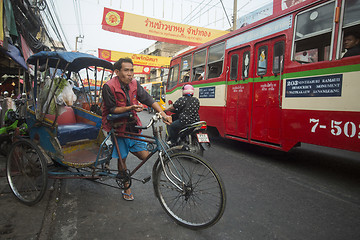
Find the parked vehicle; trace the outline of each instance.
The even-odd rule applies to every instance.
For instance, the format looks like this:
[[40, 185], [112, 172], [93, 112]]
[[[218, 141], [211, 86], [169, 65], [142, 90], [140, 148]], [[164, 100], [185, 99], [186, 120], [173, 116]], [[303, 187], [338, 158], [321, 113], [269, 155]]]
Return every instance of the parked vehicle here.
[[15, 140], [16, 136], [23, 135], [23, 136], [27, 135], [28, 127], [27, 129], [26, 118], [21, 114], [21, 110], [26, 106], [26, 99], [25, 97], [15, 100], [15, 109], [8, 109], [5, 114], [5, 125], [0, 130], [0, 154], [6, 157], [11, 148], [12, 144]]
[[[151, 82], [149, 83], [141, 84], [141, 85], [154, 99], [159, 104], [162, 109], [165, 109], [165, 93], [162, 82]], [[154, 111], [154, 109], [150, 108], [145, 105], [144, 104], [144, 109], [148, 110], [149, 113], [153, 113]]]

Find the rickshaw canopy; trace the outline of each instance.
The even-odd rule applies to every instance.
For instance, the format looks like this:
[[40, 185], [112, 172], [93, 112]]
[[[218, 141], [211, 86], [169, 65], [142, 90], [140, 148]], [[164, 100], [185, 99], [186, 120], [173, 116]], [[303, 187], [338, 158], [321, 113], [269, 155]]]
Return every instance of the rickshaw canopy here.
[[77, 72], [82, 69], [87, 67], [92, 66], [102, 67], [108, 69], [113, 69], [113, 65], [109, 61], [101, 59], [92, 55], [84, 53], [78, 52], [66, 52], [46, 51], [42, 51], [29, 57], [27, 61], [29, 64], [36, 65], [38, 61], [40, 66], [44, 65], [48, 60], [48, 67], [62, 69], [73, 72]]

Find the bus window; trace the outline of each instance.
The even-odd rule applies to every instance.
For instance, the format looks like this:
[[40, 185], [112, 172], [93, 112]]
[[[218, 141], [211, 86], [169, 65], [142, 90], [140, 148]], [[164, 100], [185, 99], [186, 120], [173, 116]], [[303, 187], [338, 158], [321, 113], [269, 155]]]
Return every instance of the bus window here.
[[347, 0], [345, 1], [344, 14], [344, 21], [343, 23], [344, 27], [348, 27], [348, 26], [356, 24], [360, 24], [360, 14], [359, 16], [360, 8], [360, 0]]
[[219, 77], [221, 75], [223, 66], [223, 62], [225, 50], [225, 42], [222, 42], [222, 43], [212, 46], [209, 49], [208, 59], [207, 72], [207, 79]]
[[191, 60], [191, 54], [186, 56], [185, 56], [182, 58], [181, 65], [180, 79], [180, 83], [187, 82], [191, 81], [190, 80], [190, 76]]
[[[284, 58], [284, 50], [285, 46], [284, 45], [284, 41], [279, 41], [281, 42], [276, 42], [274, 45], [273, 65], [273, 73], [276, 74], [281, 73], [279, 72], [283, 70], [284, 64], [283, 60]], [[281, 63], [281, 68], [280, 66]]]
[[301, 13], [296, 16], [296, 21], [294, 41], [294, 54], [292, 59], [297, 61], [301, 63], [309, 63], [313, 62], [330, 60], [330, 46], [332, 42], [332, 37], [333, 21], [335, 2], [333, 2], [311, 9]]
[[204, 79], [205, 66], [206, 54], [206, 49], [204, 49], [195, 53], [194, 52], [193, 68], [192, 81], [195, 81]]
[[242, 79], [244, 80], [248, 78], [249, 76], [250, 57], [250, 51], [246, 51], [246, 53], [245, 51], [243, 55], [242, 70]]
[[179, 72], [179, 65], [174, 65], [176, 66], [171, 67], [168, 80], [168, 88], [170, 89], [175, 86], [177, 85]]
[[343, 47], [343, 41], [344, 35], [353, 34], [358, 35], [360, 32], [360, 13], [359, 15], [360, 9], [360, 0], [346, 0], [344, 6], [344, 11], [343, 24], [342, 28], [343, 34], [341, 35], [341, 39], [339, 42], [341, 45], [338, 49], [342, 50], [342, 57], [345, 53], [345, 49], [341, 48]]
[[258, 54], [257, 56], [258, 62], [257, 66], [258, 64], [257, 74], [260, 76], [262, 76], [266, 74], [267, 70], [267, 64], [268, 48], [267, 46], [263, 46], [258, 49]]
[[238, 61], [239, 57], [236, 53], [235, 55], [232, 55], [231, 58], [230, 76], [230, 79], [233, 80], [237, 80], [238, 72]]

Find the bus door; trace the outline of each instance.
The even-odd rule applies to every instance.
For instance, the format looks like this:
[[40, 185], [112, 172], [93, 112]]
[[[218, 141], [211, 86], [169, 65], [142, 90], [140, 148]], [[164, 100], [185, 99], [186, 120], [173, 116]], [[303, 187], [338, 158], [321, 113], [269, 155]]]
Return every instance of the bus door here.
[[246, 47], [239, 49], [235, 50], [228, 53], [228, 67], [229, 71], [227, 75], [227, 90], [226, 113], [226, 134], [246, 139], [248, 139], [249, 125], [249, 88], [248, 83], [250, 62], [250, 47]]
[[253, 106], [251, 118], [251, 140], [261, 142], [268, 143], [276, 145], [280, 145], [281, 110], [279, 105], [280, 91], [279, 86], [280, 82], [279, 80], [281, 75], [280, 72], [283, 68], [284, 47], [285, 37], [280, 37], [274, 39], [262, 42], [255, 45], [254, 58], [255, 65], [254, 63], [253, 96]]

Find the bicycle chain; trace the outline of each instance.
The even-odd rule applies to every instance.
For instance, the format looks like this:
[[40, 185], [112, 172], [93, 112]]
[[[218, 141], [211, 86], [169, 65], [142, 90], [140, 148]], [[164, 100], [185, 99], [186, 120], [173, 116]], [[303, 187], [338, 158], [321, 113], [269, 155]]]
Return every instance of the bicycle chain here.
[[118, 185], [121, 189], [126, 190], [130, 188], [132, 183], [130, 174], [130, 170], [126, 169], [128, 170], [119, 171], [119, 172], [116, 177], [116, 181]]

